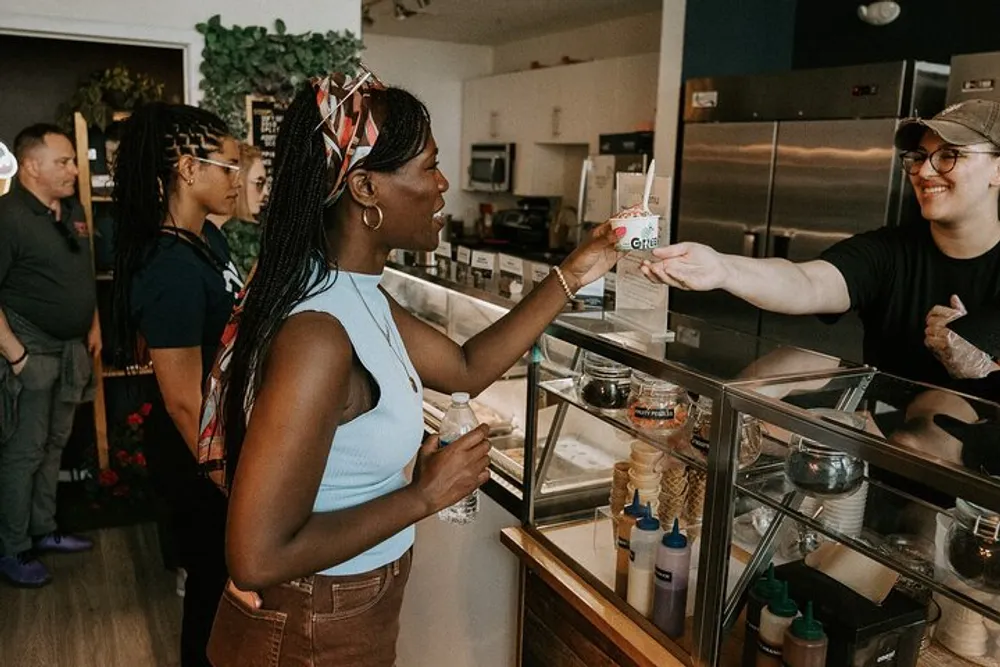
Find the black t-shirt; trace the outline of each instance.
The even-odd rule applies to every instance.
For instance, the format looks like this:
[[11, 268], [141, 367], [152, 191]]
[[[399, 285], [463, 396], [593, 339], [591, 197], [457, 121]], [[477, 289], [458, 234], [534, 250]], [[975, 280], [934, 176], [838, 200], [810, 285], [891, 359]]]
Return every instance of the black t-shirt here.
[[131, 316], [150, 349], [201, 347], [203, 367], [202, 380], [210, 370], [225, 326], [231, 313], [238, 286], [228, 274], [229, 256], [224, 236], [212, 224], [206, 223], [204, 231], [209, 247], [199, 246], [187, 240], [165, 234], [159, 237], [142, 270], [136, 274], [131, 290]]
[[822, 254], [821, 259], [833, 264], [844, 277], [849, 291], [852, 309], [858, 311], [864, 326], [864, 362], [882, 371], [909, 379], [987, 396], [994, 393], [988, 385], [979, 381], [955, 381], [925, 346], [925, 318], [935, 305], [949, 306], [952, 294], [958, 295], [971, 315], [1000, 308], [1000, 243], [978, 258], [954, 259], [943, 254], [933, 241], [928, 222], [922, 221], [905, 227], [884, 228], [860, 234], [837, 243]]
[[39, 200], [16, 181], [11, 192], [0, 199], [0, 304], [18, 313], [50, 336], [60, 340], [84, 339], [92, 324], [96, 302], [96, 289], [92, 266], [89, 230], [82, 207], [73, 197], [61, 200], [60, 220]]

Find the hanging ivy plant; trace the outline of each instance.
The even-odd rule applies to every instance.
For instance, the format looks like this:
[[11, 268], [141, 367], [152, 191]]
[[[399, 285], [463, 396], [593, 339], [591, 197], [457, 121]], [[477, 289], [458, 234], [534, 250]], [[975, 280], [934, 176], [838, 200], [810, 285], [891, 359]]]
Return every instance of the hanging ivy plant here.
[[140, 104], [163, 99], [164, 84], [143, 73], [133, 73], [121, 64], [114, 67], [93, 73], [74, 93], [70, 100], [60, 106], [58, 113], [59, 123], [66, 131], [73, 131], [73, 112], [79, 110], [90, 126], [98, 126], [103, 132], [112, 121], [114, 112], [131, 110]]
[[360, 62], [359, 54], [364, 45], [352, 32], [287, 34], [284, 21], [276, 20], [273, 33], [260, 26], [223, 26], [219, 14], [195, 27], [205, 38], [200, 86], [204, 93], [203, 106], [222, 117], [236, 135], [242, 137], [246, 131], [245, 97], [249, 94], [269, 95], [285, 104], [289, 103], [302, 83], [310, 77], [335, 71], [354, 72]]

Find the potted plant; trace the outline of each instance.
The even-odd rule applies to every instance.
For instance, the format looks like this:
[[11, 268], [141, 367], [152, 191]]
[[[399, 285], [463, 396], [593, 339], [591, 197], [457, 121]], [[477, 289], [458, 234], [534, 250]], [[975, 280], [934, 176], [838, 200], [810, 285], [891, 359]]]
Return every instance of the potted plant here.
[[163, 96], [164, 84], [143, 73], [133, 73], [121, 64], [92, 74], [74, 93], [70, 100], [60, 106], [60, 122], [68, 130], [72, 129], [74, 111], [79, 111], [86, 120], [89, 126], [97, 126], [103, 133], [113, 120], [115, 112], [131, 110], [143, 103], [161, 100]]

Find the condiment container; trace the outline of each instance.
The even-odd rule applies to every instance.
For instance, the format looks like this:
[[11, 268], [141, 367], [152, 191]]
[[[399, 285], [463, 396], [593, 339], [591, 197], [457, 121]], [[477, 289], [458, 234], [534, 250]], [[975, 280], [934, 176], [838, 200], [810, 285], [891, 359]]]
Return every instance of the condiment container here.
[[[865, 464], [863, 460], [846, 453], [838, 451], [815, 441], [795, 434], [791, 439], [788, 454], [785, 461], [785, 474], [790, 483], [804, 493], [821, 498], [837, 498], [849, 496], [858, 490], [864, 482]], [[824, 409], [816, 409], [811, 411], [824, 418], [842, 423], [858, 430], [863, 430], [866, 422], [865, 417], [855, 413]]]
[[828, 639], [824, 633], [822, 624], [813, 618], [813, 604], [810, 600], [806, 606], [805, 615], [794, 619], [791, 624], [785, 632], [782, 648], [782, 662], [787, 667], [826, 667]]
[[958, 498], [953, 513], [953, 520], [947, 535], [947, 557], [952, 569], [965, 583], [979, 590], [994, 592], [1000, 592], [1000, 514], [960, 498]]
[[780, 594], [771, 600], [761, 613], [757, 652], [756, 667], [782, 667], [782, 649], [784, 641], [784, 633], [798, 614], [798, 608], [796, 604], [788, 595], [788, 582], [782, 582]]
[[639, 503], [639, 492], [634, 491], [632, 503], [624, 508], [623, 512], [617, 523], [616, 550], [616, 568], [615, 593], [625, 599], [628, 594], [628, 581], [630, 557], [630, 547], [631, 533], [637, 522], [645, 513], [645, 507]]
[[742, 667], [751, 667], [756, 663], [756, 658], [760, 619], [763, 608], [782, 592], [781, 583], [775, 576], [773, 563], [768, 566], [767, 573], [759, 578], [749, 590], [745, 618], [745, 636]]
[[668, 637], [677, 638], [683, 636], [685, 627], [689, 573], [691, 565], [691, 550], [686, 537], [680, 533], [678, 519], [674, 518], [672, 531], [663, 535], [656, 557], [653, 608], [653, 621]]
[[628, 417], [635, 426], [645, 431], [666, 434], [674, 433], [686, 425], [690, 404], [690, 398], [684, 389], [670, 382], [636, 371], [633, 375], [633, 385], [628, 401]]
[[631, 368], [587, 351], [584, 356], [584, 367], [583, 374], [579, 380], [579, 392], [582, 400], [592, 407], [607, 411], [618, 411], [626, 408], [631, 389]]
[[647, 618], [651, 617], [654, 592], [654, 572], [657, 547], [660, 541], [660, 522], [653, 516], [651, 507], [647, 504], [644, 514], [638, 521], [632, 531], [630, 542], [630, 563], [629, 568], [627, 602], [641, 614]]

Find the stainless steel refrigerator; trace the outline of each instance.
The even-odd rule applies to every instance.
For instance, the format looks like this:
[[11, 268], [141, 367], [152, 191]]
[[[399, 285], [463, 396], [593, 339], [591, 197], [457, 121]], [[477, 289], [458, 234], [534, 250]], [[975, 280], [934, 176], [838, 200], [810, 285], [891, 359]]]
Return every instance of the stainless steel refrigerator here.
[[988, 52], [982, 53], [956, 55], [952, 57], [947, 100], [947, 104], [951, 105], [965, 100], [978, 98], [1000, 101], [1000, 52]]
[[[816, 259], [829, 246], [854, 234], [903, 221], [919, 213], [899, 166], [892, 139], [900, 117], [932, 114], [943, 108], [948, 67], [910, 61], [754, 76], [692, 79], [686, 82], [675, 240], [704, 242], [720, 252], [760, 258], [777, 257], [798, 261]], [[710, 320], [740, 331], [858, 361], [862, 358], [862, 332], [858, 316], [848, 313], [832, 326], [813, 316], [786, 316], [765, 312], [722, 291], [699, 293], [671, 290], [670, 310]]]

